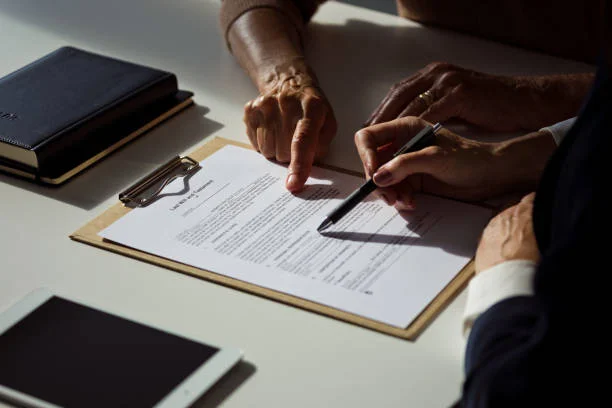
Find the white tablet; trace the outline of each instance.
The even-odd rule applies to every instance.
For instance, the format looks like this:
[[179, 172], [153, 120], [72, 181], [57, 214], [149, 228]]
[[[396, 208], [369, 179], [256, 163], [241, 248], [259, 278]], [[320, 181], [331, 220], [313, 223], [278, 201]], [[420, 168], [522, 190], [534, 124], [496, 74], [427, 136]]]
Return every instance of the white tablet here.
[[238, 349], [217, 346], [119, 316], [90, 305], [54, 294], [45, 288], [31, 293], [0, 315], [0, 399], [36, 407], [162, 407], [166, 408], [188, 407], [242, 358], [242, 352]]

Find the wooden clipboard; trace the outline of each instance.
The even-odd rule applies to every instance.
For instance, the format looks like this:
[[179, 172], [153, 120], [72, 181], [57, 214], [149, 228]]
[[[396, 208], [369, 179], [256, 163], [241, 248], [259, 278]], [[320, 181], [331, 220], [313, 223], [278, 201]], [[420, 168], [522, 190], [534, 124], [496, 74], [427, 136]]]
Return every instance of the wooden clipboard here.
[[[465, 286], [474, 273], [473, 259], [469, 262], [411, 323], [408, 327], [403, 329], [307, 300], [202, 269], [143, 252], [108, 241], [100, 237], [98, 233], [133, 209], [122, 202], [118, 202], [70, 235], [71, 239], [160, 266], [182, 273], [237, 289], [300, 308], [390, 335], [409, 340], [415, 340], [418, 336], [439, 313], [444, 309]], [[207, 157], [228, 144], [251, 149], [249, 145], [217, 137], [189, 154], [188, 157], [199, 163]], [[143, 184], [144, 179], [139, 181], [135, 186]], [[347, 171], [334, 168], [339, 171]]]

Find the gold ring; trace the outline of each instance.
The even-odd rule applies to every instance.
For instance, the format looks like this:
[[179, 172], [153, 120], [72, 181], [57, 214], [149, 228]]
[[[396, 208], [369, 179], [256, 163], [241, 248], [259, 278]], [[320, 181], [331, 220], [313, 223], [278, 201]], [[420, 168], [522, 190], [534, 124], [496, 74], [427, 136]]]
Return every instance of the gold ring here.
[[423, 101], [426, 105], [428, 108], [434, 101], [434, 97], [431, 91], [429, 90], [427, 90], [427, 91], [418, 95], [418, 98]]

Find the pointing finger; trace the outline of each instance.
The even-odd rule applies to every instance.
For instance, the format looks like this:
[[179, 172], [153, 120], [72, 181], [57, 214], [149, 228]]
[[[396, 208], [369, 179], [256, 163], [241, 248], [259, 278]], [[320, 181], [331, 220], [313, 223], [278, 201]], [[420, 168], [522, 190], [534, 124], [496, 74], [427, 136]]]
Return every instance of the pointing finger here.
[[323, 107], [318, 103], [319, 99], [311, 98], [304, 103], [304, 116], [298, 123], [295, 130], [291, 144], [291, 161], [289, 165], [289, 171], [286, 183], [287, 189], [292, 192], [299, 192], [303, 187], [310, 173], [315, 156], [320, 132], [323, 125], [324, 117]]

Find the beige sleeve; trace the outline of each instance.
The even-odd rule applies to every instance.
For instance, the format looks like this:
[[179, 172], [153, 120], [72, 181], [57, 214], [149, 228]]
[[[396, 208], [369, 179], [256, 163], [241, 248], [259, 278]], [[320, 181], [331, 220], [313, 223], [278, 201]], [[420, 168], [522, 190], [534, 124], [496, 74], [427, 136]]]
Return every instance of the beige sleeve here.
[[271, 8], [276, 10], [285, 15], [296, 29], [301, 40], [303, 43], [303, 33], [305, 25], [316, 11], [320, 4], [324, 3], [327, 0], [227, 0], [222, 0], [220, 15], [220, 24], [222, 32], [228, 48], [232, 51], [228, 39], [228, 33], [233, 23], [242, 15], [250, 10], [258, 8]]

